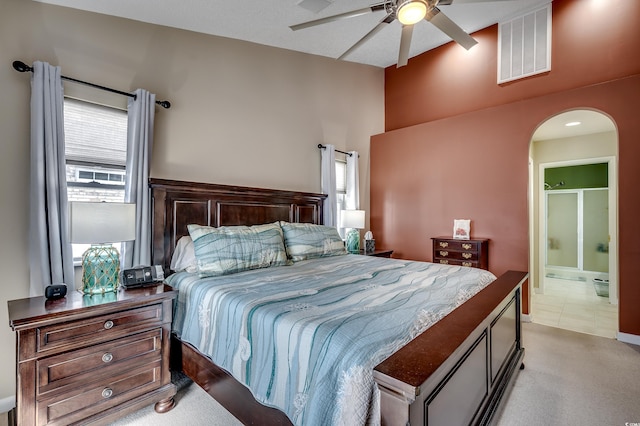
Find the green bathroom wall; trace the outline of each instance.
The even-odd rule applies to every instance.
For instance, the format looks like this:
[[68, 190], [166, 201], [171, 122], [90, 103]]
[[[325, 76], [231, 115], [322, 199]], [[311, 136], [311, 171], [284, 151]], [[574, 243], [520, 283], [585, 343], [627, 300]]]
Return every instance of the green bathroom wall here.
[[[545, 168], [545, 178], [544, 182], [556, 190], [572, 189], [591, 188], [608, 188], [608, 163], [599, 163], [597, 164], [592, 164], [552, 168]], [[561, 182], [565, 183], [562, 185], [557, 185]]]

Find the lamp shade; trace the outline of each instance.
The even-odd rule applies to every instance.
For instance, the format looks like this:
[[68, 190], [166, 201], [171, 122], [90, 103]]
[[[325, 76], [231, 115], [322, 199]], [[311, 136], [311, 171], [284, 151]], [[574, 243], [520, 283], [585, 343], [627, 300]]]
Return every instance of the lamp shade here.
[[342, 210], [341, 215], [340, 227], [345, 228], [363, 229], [365, 226], [365, 210]]
[[125, 203], [85, 202], [71, 202], [69, 210], [70, 224], [70, 238], [72, 243], [81, 244], [92, 244], [111, 243], [135, 240], [135, 225], [136, 213], [135, 204]]

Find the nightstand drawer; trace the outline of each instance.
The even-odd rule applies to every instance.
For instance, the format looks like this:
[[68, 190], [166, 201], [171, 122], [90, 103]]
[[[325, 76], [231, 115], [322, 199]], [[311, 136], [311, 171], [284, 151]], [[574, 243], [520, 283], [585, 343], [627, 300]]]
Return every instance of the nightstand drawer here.
[[100, 377], [109, 377], [118, 371], [134, 367], [142, 363], [150, 363], [161, 358], [162, 340], [162, 328], [156, 329], [137, 334], [106, 343], [85, 348], [38, 360], [36, 364], [38, 379], [37, 391], [39, 395], [67, 386], [77, 387], [79, 383], [86, 383], [96, 380]]
[[76, 388], [67, 392], [58, 392], [53, 396], [37, 400], [37, 417], [36, 424], [67, 425], [101, 412], [136, 397], [151, 391], [159, 386], [161, 377], [161, 359], [153, 363], [117, 373], [106, 379], [89, 385], [83, 385], [77, 384]]
[[390, 258], [393, 252], [393, 250], [389, 250], [379, 249], [371, 252], [367, 252], [363, 250], [360, 250], [360, 255], [364, 255], [377, 257], [381, 257]]
[[86, 345], [109, 340], [132, 333], [138, 330], [161, 325], [163, 320], [163, 303], [156, 304], [100, 316], [62, 323], [38, 328], [36, 332], [36, 352], [45, 352], [63, 346]]

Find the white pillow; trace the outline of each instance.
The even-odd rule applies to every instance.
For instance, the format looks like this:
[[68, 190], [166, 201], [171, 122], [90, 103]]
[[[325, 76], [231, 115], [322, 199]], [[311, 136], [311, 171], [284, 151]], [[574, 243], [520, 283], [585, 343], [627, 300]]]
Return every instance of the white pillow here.
[[197, 272], [198, 269], [196, 260], [194, 244], [190, 236], [184, 236], [179, 239], [173, 254], [170, 265], [170, 269], [176, 272], [185, 271], [190, 273]]

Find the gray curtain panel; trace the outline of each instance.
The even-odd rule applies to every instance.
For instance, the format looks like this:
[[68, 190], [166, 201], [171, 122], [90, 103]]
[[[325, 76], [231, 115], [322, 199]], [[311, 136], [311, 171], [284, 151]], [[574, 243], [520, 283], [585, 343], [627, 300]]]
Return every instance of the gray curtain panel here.
[[43, 295], [45, 287], [53, 283], [65, 283], [71, 291], [74, 287], [74, 278], [73, 257], [68, 228], [68, 207], [65, 162], [64, 126], [63, 115], [63, 91], [60, 67], [55, 67], [43, 62], [33, 63], [31, 103], [31, 148], [30, 171], [30, 215], [29, 236], [30, 296]]
[[148, 183], [152, 149], [155, 109], [155, 100], [156, 96], [143, 89], [135, 90], [136, 98], [130, 98], [128, 104], [128, 127], [126, 173], [125, 188], [125, 203], [136, 203], [136, 241], [125, 242], [122, 249], [121, 266], [125, 268], [141, 265], [150, 265], [151, 257], [151, 221], [150, 217], [151, 207], [150, 191]]

